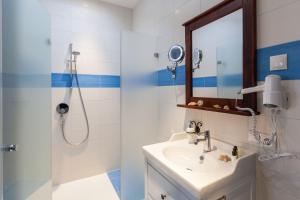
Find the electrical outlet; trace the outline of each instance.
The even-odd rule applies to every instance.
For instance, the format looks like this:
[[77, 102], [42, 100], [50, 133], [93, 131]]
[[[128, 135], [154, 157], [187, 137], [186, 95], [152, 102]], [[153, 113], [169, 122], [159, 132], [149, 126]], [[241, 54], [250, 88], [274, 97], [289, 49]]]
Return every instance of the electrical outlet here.
[[288, 57], [287, 54], [281, 54], [283, 55], [271, 56], [270, 59], [270, 71], [282, 70], [286, 70], [288, 69], [287, 62]]

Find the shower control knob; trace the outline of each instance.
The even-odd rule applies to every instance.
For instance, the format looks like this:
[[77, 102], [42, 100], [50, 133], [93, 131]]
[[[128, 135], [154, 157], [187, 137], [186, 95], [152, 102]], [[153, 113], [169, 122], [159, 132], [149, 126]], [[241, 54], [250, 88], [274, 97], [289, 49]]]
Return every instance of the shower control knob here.
[[167, 199], [167, 195], [163, 194], [161, 194], [161, 198], [162, 200], [166, 200]]
[[56, 110], [59, 114], [63, 115], [68, 113], [69, 109], [69, 105], [65, 103], [61, 103], [57, 106]]

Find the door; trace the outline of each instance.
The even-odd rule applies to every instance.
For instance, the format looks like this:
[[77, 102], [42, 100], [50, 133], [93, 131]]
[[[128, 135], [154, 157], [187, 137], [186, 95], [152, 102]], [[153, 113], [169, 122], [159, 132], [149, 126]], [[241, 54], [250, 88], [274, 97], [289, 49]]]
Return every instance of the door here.
[[40, 4], [38, 0], [2, 0], [2, 11], [3, 15], [2, 24], [3, 28], [2, 43], [2, 77], [3, 81], [2, 88], [2, 103], [3, 107], [2, 114], [2, 120], [3, 124], [2, 133], [2, 145], [6, 145], [17, 144], [17, 151], [7, 152], [3, 152], [3, 200], [36, 200], [34, 199], [44, 200], [51, 199], [51, 109], [51, 79], [50, 26], [50, 18], [45, 10]]

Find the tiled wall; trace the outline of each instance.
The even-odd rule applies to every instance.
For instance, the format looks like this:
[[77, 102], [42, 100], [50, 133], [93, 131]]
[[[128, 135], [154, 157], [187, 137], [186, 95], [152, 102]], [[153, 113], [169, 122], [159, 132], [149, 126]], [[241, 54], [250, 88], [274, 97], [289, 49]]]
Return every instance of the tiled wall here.
[[[268, 60], [270, 55], [275, 55], [279, 53], [288, 53], [289, 59], [289, 70], [280, 73], [285, 80], [283, 83], [289, 97], [289, 109], [280, 113], [280, 140], [282, 149], [291, 152], [300, 152], [299, 144], [300, 138], [299, 132], [300, 114], [300, 87], [299, 72], [300, 63], [299, 42], [293, 42], [300, 40], [300, 29], [298, 24], [300, 4], [300, 0], [257, 0], [258, 4], [258, 73], [258, 79], [263, 80], [265, 75], [269, 73], [267, 69], [269, 66]], [[160, 111], [159, 140], [165, 140], [174, 132], [182, 131], [189, 120], [204, 120], [204, 128], [211, 130], [214, 137], [244, 146], [253, 147], [248, 141], [249, 118], [245, 117], [202, 111], [188, 110], [180, 108], [176, 108], [176, 103], [185, 103], [185, 87], [182, 82], [183, 80], [179, 80], [179, 84], [175, 87], [170, 86], [173, 82], [163, 81], [159, 89], [159, 108]], [[142, 0], [134, 10], [133, 24], [134, 30], [158, 36], [157, 46], [157, 50], [160, 54], [158, 70], [163, 70], [166, 66], [170, 64], [167, 59], [167, 51], [172, 44], [177, 43], [184, 45], [184, 30], [181, 24], [185, 21], [193, 17], [206, 10], [217, 3], [221, 2], [221, 0]], [[295, 200], [300, 199], [300, 188], [299, 184], [300, 180], [300, 161], [296, 160], [286, 160], [271, 161], [266, 163], [258, 163], [257, 172], [257, 195], [259, 200]], [[268, 121], [264, 114], [259, 117], [259, 129], [264, 130], [268, 129]], [[164, 71], [160, 71], [160, 76], [165, 77]], [[272, 47], [279, 44], [284, 45]], [[260, 97], [258, 101], [261, 105]]]
[[[40, 0], [48, 9], [51, 15], [52, 25], [52, 110], [53, 154], [53, 178], [54, 184], [58, 184], [77, 179], [98, 174], [120, 168], [120, 31], [125, 29], [131, 29], [132, 15], [132, 10], [121, 7], [115, 6], [96, 0], [79, 1], [69, 0]], [[82, 93], [86, 107], [90, 125], [90, 137], [88, 143], [79, 147], [71, 147], [64, 142], [60, 127], [59, 116], [55, 110], [57, 105], [62, 102], [66, 102], [70, 104], [70, 111], [66, 120], [66, 135], [72, 141], [78, 142], [82, 139], [86, 133], [86, 126], [77, 88], [70, 89], [71, 82], [66, 65], [68, 46], [72, 42], [74, 46], [74, 50], [82, 52], [78, 59], [78, 66], [79, 80], [82, 87]]]

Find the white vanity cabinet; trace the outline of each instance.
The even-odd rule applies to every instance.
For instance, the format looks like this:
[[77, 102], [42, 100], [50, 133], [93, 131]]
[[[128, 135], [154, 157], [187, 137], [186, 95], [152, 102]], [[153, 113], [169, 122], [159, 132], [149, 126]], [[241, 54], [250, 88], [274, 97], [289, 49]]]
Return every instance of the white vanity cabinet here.
[[240, 182], [236, 185], [232, 185], [229, 189], [227, 188], [221, 192], [216, 192], [216, 194], [212, 194], [211, 197], [201, 199], [196, 198], [189, 194], [181, 188], [175, 185], [181, 184], [179, 183], [171, 183], [173, 182], [156, 169], [155, 169], [149, 164], [147, 164], [146, 169], [146, 176], [145, 180], [146, 190], [146, 200], [255, 200], [254, 193], [255, 188], [252, 188], [255, 186], [254, 182], [250, 179]]
[[210, 140], [215, 148], [213, 151], [203, 153], [206, 143], [201, 141], [198, 145], [190, 145], [188, 136], [179, 133], [172, 136], [170, 140], [165, 142], [146, 146], [143, 147], [143, 153], [145, 157], [145, 199], [148, 200], [255, 200], [256, 163], [256, 154], [245, 149], [241, 149], [243, 155], [237, 159], [231, 156], [231, 162], [226, 162], [219, 160], [220, 155], [230, 155], [234, 146], [214, 139]]
[[146, 190], [148, 194], [149, 200], [190, 200], [185, 196], [186, 195], [182, 192], [171, 183], [162, 175], [157, 171], [149, 165], [147, 165], [146, 186]]

